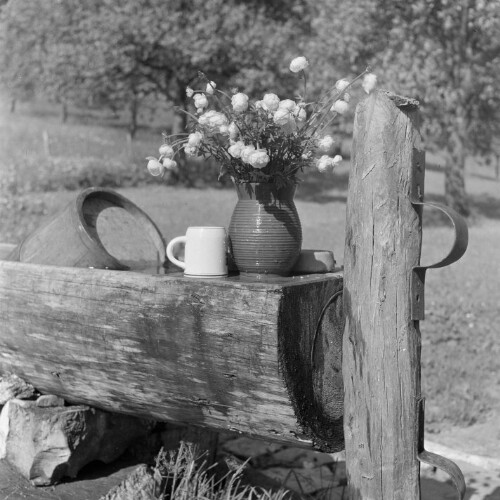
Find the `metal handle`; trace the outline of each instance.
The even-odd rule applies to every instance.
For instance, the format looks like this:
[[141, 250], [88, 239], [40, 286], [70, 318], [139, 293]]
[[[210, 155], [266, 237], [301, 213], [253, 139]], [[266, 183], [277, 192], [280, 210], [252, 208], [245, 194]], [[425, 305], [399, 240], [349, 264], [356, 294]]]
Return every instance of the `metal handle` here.
[[464, 477], [459, 467], [452, 461], [444, 457], [428, 451], [424, 447], [424, 429], [425, 399], [421, 397], [418, 401], [419, 423], [419, 432], [418, 453], [417, 457], [419, 461], [440, 469], [447, 473], [450, 477], [457, 490], [459, 500], [463, 500], [465, 498], [466, 486]]
[[414, 320], [423, 320], [425, 308], [424, 295], [425, 275], [427, 269], [445, 267], [457, 261], [462, 257], [466, 250], [468, 245], [468, 228], [464, 218], [451, 208], [435, 203], [424, 203], [421, 201], [412, 201], [412, 204], [418, 206], [429, 206], [440, 210], [447, 215], [451, 222], [454, 230], [454, 239], [452, 247], [448, 254], [441, 260], [434, 264], [426, 266], [414, 266], [411, 278], [411, 292], [412, 296], [411, 305], [411, 318]]
[[412, 319], [418, 321], [424, 319], [424, 313], [425, 309], [424, 296], [425, 275], [427, 269], [444, 267], [453, 263], [460, 259], [466, 251], [468, 244], [468, 230], [467, 225], [463, 217], [451, 208], [437, 203], [423, 203], [424, 191], [425, 159], [425, 151], [414, 148], [413, 152], [412, 171], [410, 191], [410, 200], [412, 204], [421, 215], [423, 206], [428, 206], [440, 210], [450, 219], [454, 232], [454, 241], [451, 249], [447, 255], [437, 263], [427, 266], [414, 266], [411, 278], [411, 315]]

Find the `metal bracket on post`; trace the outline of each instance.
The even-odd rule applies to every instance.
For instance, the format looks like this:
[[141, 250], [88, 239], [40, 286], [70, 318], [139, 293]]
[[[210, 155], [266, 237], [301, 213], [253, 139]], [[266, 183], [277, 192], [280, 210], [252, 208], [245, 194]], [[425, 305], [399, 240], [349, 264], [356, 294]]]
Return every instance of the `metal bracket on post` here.
[[[425, 152], [414, 148], [411, 183], [410, 201], [421, 217], [424, 205], [440, 210], [447, 215], [451, 221], [454, 232], [454, 240], [451, 250], [443, 259], [433, 265], [425, 266], [416, 266], [412, 269], [411, 282], [411, 318], [415, 321], [420, 321], [424, 319], [425, 305], [424, 297], [425, 285], [425, 278], [427, 269], [444, 267], [451, 264], [460, 259], [467, 249], [468, 241], [468, 229], [465, 221], [457, 212], [450, 208], [439, 204], [423, 202], [424, 194]], [[417, 455], [419, 461], [441, 469], [450, 476], [457, 490], [460, 500], [464, 500], [466, 489], [465, 480], [459, 467], [452, 461], [439, 455], [427, 451], [424, 447], [424, 423], [425, 417], [424, 413], [425, 401], [423, 397], [418, 400], [419, 437]]]
[[423, 203], [425, 163], [425, 152], [415, 149], [414, 150], [412, 169], [412, 181], [410, 195], [410, 200], [413, 206], [418, 210], [421, 216], [423, 206], [435, 208], [443, 212], [451, 221], [454, 231], [454, 241], [451, 249], [447, 255], [440, 261], [435, 264], [427, 266], [414, 266], [411, 278], [411, 315], [413, 320], [419, 321], [424, 319], [425, 304], [424, 297], [425, 277], [427, 269], [444, 267], [449, 265], [460, 259], [466, 251], [468, 244], [468, 229], [465, 221], [461, 215], [451, 208], [437, 203]]
[[458, 492], [460, 500], [465, 499], [466, 486], [464, 477], [459, 467], [452, 461], [440, 455], [425, 450], [424, 445], [424, 427], [425, 399], [421, 397], [418, 401], [419, 419], [418, 423], [419, 427], [418, 458], [419, 461], [440, 469], [447, 473], [450, 477]]

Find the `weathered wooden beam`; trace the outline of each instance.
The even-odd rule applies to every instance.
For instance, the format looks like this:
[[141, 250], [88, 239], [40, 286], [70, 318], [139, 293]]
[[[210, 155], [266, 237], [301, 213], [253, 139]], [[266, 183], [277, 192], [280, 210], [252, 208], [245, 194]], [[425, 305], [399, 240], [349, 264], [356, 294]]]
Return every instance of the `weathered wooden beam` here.
[[[181, 274], [151, 275], [134, 272], [60, 267], [0, 261], [0, 372], [13, 372], [31, 383], [39, 390], [61, 396], [70, 402], [87, 404], [108, 410], [212, 429], [240, 432], [286, 443], [335, 451], [343, 449], [342, 424], [342, 384], [340, 358], [342, 331], [339, 305], [335, 303], [325, 308], [332, 295], [342, 288], [342, 277], [335, 273], [253, 281], [237, 277], [214, 279], [185, 278]], [[330, 377], [330, 372], [336, 370], [337, 377]]]
[[421, 220], [410, 199], [412, 162], [420, 147], [417, 102], [378, 91], [358, 105], [355, 118], [352, 166], [349, 183], [344, 271], [345, 275], [344, 294], [345, 330], [343, 342], [343, 369], [345, 392], [344, 428], [349, 499], [388, 499], [415, 500], [420, 498], [418, 451], [418, 400], [420, 396], [420, 334], [411, 316], [410, 280], [413, 267], [419, 264], [421, 245]]

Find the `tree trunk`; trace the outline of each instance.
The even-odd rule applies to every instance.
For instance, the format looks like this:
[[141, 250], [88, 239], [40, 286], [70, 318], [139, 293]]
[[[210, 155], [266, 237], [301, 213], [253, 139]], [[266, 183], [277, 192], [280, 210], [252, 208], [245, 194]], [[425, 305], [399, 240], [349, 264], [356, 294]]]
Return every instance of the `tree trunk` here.
[[451, 132], [447, 152], [445, 171], [445, 194], [446, 204], [464, 216], [468, 216], [470, 212], [469, 204], [465, 189], [466, 132], [465, 112], [461, 106], [457, 106], [456, 115], [451, 126]]
[[445, 194], [446, 204], [464, 216], [468, 216], [470, 212], [469, 204], [465, 190], [464, 173], [464, 165], [456, 162], [452, 157], [447, 158], [445, 174]]
[[[173, 122], [172, 127], [172, 134], [185, 133], [187, 130], [187, 116], [184, 112], [175, 113]], [[189, 99], [186, 95], [185, 89], [180, 81], [175, 81], [176, 90], [177, 96], [177, 101], [183, 110], [188, 110]]]
[[66, 103], [62, 103], [61, 106], [61, 121], [62, 123], [66, 123], [67, 122], [68, 114], [67, 104]]
[[[170, 178], [173, 184], [180, 182], [187, 187], [193, 187], [195, 184], [196, 172], [192, 172], [192, 167], [186, 163], [186, 156], [182, 148], [177, 155], [176, 159], [181, 168], [177, 171], [171, 171]], [[172, 80], [172, 86], [175, 86], [175, 93], [176, 97], [175, 102], [180, 105], [181, 109], [186, 110], [188, 109], [189, 101], [185, 92], [185, 88], [179, 80]], [[176, 112], [173, 118], [172, 129], [171, 133], [174, 134], [187, 133], [187, 117], [186, 113], [180, 112]]]
[[130, 137], [132, 140], [135, 136], [138, 127], [137, 122], [139, 105], [138, 100], [136, 96], [133, 96], [133, 97], [130, 102], [130, 110], [129, 133]]

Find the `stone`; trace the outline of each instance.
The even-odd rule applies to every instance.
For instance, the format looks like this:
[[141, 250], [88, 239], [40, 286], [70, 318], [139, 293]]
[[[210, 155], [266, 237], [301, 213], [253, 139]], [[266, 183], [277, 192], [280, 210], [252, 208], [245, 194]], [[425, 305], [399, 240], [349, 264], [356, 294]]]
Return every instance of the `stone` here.
[[65, 406], [65, 400], [62, 398], [58, 396], [54, 395], [40, 395], [36, 401], [36, 405], [39, 407], [56, 407]]
[[16, 375], [6, 375], [1, 377], [0, 378], [0, 406], [3, 406], [8, 401], [14, 398], [23, 399], [31, 398], [35, 393], [34, 387]]
[[156, 493], [160, 486], [159, 484], [155, 479], [153, 469], [144, 464], [138, 467], [124, 480], [118, 485], [111, 489], [106, 495], [101, 497], [99, 500], [151, 500], [159, 497]]
[[149, 430], [148, 424], [143, 420], [130, 416], [105, 412], [85, 405], [39, 407], [36, 401], [26, 401], [12, 398], [4, 407], [0, 415], [0, 457], [4, 459], [35, 485], [40, 486], [51, 485], [66, 477], [75, 478], [82, 467], [91, 462], [98, 460], [104, 463], [110, 463], [119, 457], [137, 439], [146, 435]]

